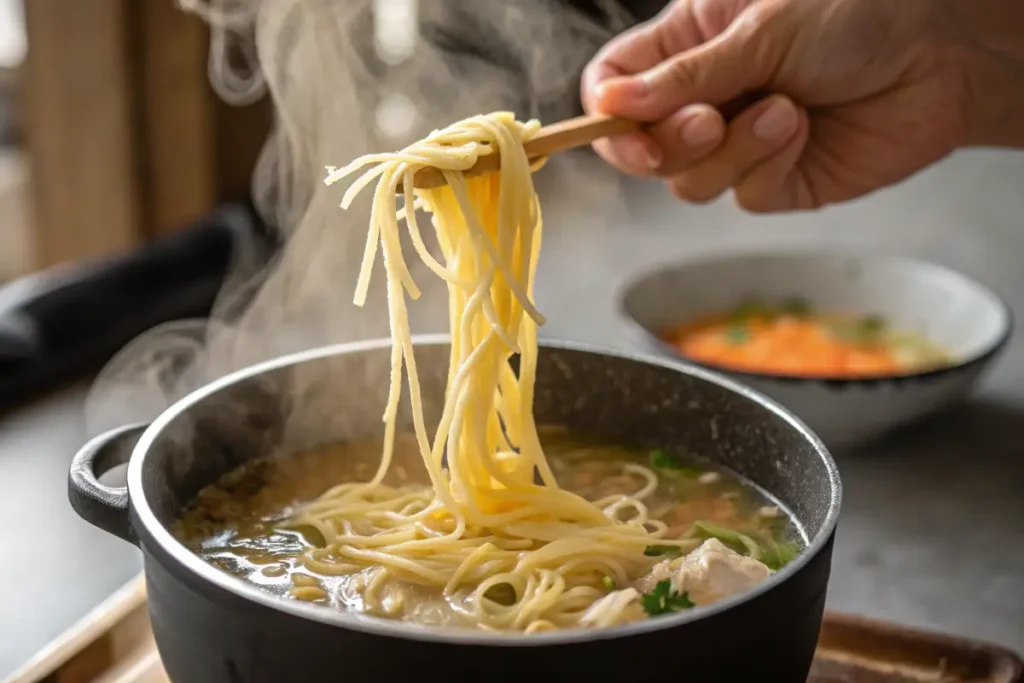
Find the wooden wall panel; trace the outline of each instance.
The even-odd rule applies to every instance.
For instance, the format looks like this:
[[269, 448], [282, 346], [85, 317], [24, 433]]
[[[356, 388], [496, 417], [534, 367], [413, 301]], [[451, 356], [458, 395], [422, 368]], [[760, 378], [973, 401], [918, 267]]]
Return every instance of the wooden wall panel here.
[[271, 124], [270, 106], [266, 100], [249, 107], [233, 109], [219, 100], [208, 83], [207, 66], [209, 35], [206, 27], [199, 18], [181, 12], [172, 0], [32, 0], [25, 3], [29, 50], [25, 74], [26, 142], [33, 166], [32, 183], [36, 268], [123, 251], [183, 225], [222, 202], [246, 196], [254, 164]]
[[136, 131], [133, 73], [131, 56], [129, 0], [30, 0], [25, 3], [29, 48], [25, 66], [24, 95], [26, 141], [32, 165], [33, 240], [37, 267], [124, 250], [137, 243], [142, 204], [138, 168], [140, 151]]

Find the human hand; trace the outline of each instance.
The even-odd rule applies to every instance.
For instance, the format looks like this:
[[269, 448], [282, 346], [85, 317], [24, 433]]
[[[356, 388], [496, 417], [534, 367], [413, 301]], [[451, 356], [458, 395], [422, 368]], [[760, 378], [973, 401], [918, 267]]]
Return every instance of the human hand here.
[[[600, 141], [594, 147], [604, 159], [626, 173], [661, 176], [681, 200], [709, 202], [731, 187], [740, 206], [755, 212], [810, 209], [851, 199], [904, 179], [965, 143], [967, 135], [966, 75], [948, 45], [935, 39], [932, 0], [677, 0], [658, 17], [612, 40], [589, 64], [581, 80], [584, 108], [650, 123], [643, 132]], [[718, 109], [752, 92], [771, 93], [726, 122]]]

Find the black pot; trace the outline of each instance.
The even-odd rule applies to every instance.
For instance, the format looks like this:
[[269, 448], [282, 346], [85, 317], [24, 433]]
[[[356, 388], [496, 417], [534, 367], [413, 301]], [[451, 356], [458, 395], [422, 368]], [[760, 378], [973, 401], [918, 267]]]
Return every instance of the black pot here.
[[[535, 408], [539, 422], [557, 423], [636, 447], [665, 447], [712, 458], [766, 488], [790, 509], [807, 531], [812, 543], [796, 560], [754, 590], [715, 605], [608, 630], [576, 630], [524, 636], [429, 628], [351, 614], [273, 596], [204, 562], [179, 543], [167, 530], [201, 487], [248, 460], [271, 453], [283, 455], [327, 443], [379, 436], [389, 374], [389, 341], [378, 341], [314, 350], [264, 363], [219, 380], [185, 398], [149, 425], [127, 426], [94, 439], [74, 457], [68, 489], [73, 508], [87, 521], [134, 544], [143, 550], [150, 616], [164, 666], [175, 683], [272, 682], [303, 680], [365, 682], [486, 678], [489, 682], [564, 681], [580, 676], [589, 681], [804, 681], [811, 663], [822, 617], [841, 491], [837, 468], [822, 443], [797, 420], [762, 396], [714, 373], [677, 362], [628, 356], [561, 344], [542, 343]], [[438, 418], [447, 374], [448, 344], [443, 337], [417, 339], [417, 358], [429, 422]], [[97, 475], [129, 459], [126, 489], [100, 485]]]

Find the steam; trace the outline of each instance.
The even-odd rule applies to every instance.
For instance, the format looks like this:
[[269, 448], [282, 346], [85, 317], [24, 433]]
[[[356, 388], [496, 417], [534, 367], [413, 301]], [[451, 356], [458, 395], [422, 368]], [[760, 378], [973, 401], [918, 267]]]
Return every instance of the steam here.
[[[177, 321], [148, 331], [124, 348], [100, 374], [87, 401], [87, 424], [92, 434], [133, 421], [149, 421], [176, 400], [211, 380], [257, 362], [306, 348], [389, 335], [382, 278], [378, 278], [363, 309], [350, 304], [367, 229], [369, 192], [346, 212], [337, 208], [343, 188], [323, 185], [324, 166], [341, 164], [370, 151], [399, 148], [437, 128], [472, 114], [502, 109], [548, 121], [578, 114], [578, 78], [584, 64], [602, 44], [632, 21], [615, 1], [520, 0], [178, 0], [183, 9], [203, 17], [211, 27], [210, 81], [227, 103], [243, 106], [269, 94], [275, 106], [275, 124], [254, 171], [252, 193], [260, 213], [286, 237], [284, 248], [268, 267], [240, 248], [210, 319]], [[409, 311], [414, 333], [443, 331], [447, 318], [444, 283], [411, 258], [414, 278], [424, 294]], [[579, 193], [580, 181], [554, 163], [545, 180]]]

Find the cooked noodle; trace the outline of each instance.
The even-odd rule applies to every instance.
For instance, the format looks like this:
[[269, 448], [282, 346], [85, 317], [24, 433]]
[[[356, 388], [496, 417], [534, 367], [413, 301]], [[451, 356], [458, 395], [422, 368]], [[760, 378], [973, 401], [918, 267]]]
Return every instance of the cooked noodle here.
[[[383, 251], [392, 337], [391, 386], [384, 415], [385, 441], [380, 465], [370, 481], [337, 485], [294, 515], [289, 524], [312, 526], [322, 534], [327, 548], [305, 555], [306, 568], [322, 576], [365, 572], [359, 584], [365, 610], [386, 616], [398, 609], [385, 599], [389, 582], [404, 581], [439, 589], [451, 605], [485, 629], [533, 632], [580, 626], [606, 627], [644, 617], [636, 590], [625, 587], [657, 562], [642, 552], [654, 539], [689, 550], [699, 542], [691, 538], [665, 540], [666, 524], [651, 518], [643, 501], [655, 491], [658, 477], [646, 467], [629, 463], [623, 473], [637, 481], [636, 494], [618, 494], [591, 502], [560, 487], [542, 451], [532, 411], [537, 360], [537, 328], [544, 320], [531, 301], [541, 237], [541, 213], [523, 143], [538, 131], [538, 122], [521, 123], [505, 112], [460, 121], [397, 153], [366, 156], [341, 169], [329, 169], [327, 184], [337, 182], [368, 164], [377, 164], [351, 184], [341, 206], [376, 179], [367, 244], [354, 300], [363, 304], [377, 250]], [[451, 353], [444, 411], [434, 435], [426, 428], [405, 300], [419, 295], [401, 251], [399, 220], [404, 220], [418, 256], [449, 285]], [[432, 486], [391, 487], [383, 483], [391, 465], [403, 369], [408, 382], [415, 436]], [[430, 255], [409, 202], [397, 209], [398, 187], [412, 188], [415, 173], [426, 166], [442, 170], [447, 186], [416, 192], [415, 207], [429, 211], [443, 255], [443, 264]], [[501, 173], [466, 178], [462, 173], [486, 154], [500, 154]], [[512, 587], [510, 600], [492, 600], [494, 590]], [[508, 362], [517, 352], [521, 358], [518, 378]], [[624, 590], [609, 590], [610, 581]]]

